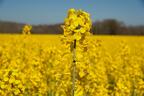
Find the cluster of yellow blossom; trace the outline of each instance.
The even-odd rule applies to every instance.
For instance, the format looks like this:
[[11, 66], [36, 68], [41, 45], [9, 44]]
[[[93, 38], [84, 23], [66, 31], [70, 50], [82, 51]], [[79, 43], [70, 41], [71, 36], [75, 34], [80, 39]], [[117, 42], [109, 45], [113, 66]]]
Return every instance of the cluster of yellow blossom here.
[[22, 32], [24, 33], [22, 34], [31, 34], [31, 32], [32, 26], [30, 25], [25, 25], [23, 28]]
[[66, 41], [67, 44], [68, 42], [67, 46], [70, 42], [70, 46], [71, 44], [74, 40], [78, 40], [77, 41], [82, 43], [86, 38], [86, 37], [90, 35], [90, 29], [92, 24], [91, 22], [90, 15], [87, 13], [81, 10], [76, 10], [72, 8], [73, 9], [69, 9], [67, 18], [65, 19], [64, 24], [62, 27], [63, 27], [64, 33], [64, 37], [67, 37], [63, 39]]
[[74, 45], [75, 44], [73, 44], [76, 39], [76, 47], [77, 47], [76, 49], [77, 53], [76, 55], [77, 59], [81, 59], [82, 57], [81, 53], [83, 53], [83, 51], [87, 51], [88, 45], [88, 43], [92, 42], [89, 39], [90, 35], [91, 35], [90, 31], [92, 24], [90, 17], [90, 14], [84, 11], [80, 10], [76, 10], [72, 8], [73, 9], [69, 9], [67, 18], [65, 18], [64, 25], [62, 26], [64, 33], [64, 35], [62, 39], [63, 43], [64, 46], [65, 44], [65, 48], [67, 48], [71, 50], [72, 52]]

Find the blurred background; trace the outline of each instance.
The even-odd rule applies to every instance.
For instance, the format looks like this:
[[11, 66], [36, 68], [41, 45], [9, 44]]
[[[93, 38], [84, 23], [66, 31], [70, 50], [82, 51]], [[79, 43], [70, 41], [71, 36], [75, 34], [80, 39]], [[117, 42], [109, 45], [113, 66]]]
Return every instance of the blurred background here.
[[94, 34], [109, 35], [107, 34], [114, 35], [144, 35], [144, 0], [0, 0], [0, 33], [9, 33], [13, 34], [16, 33], [21, 34], [22, 27], [26, 24], [30, 24], [33, 26], [32, 33], [35, 34], [62, 34], [63, 32], [62, 28], [59, 26], [63, 24], [63, 22], [65, 17], [67, 16], [67, 12], [69, 8], [81, 9], [91, 14], [91, 17], [93, 24], [91, 31]]

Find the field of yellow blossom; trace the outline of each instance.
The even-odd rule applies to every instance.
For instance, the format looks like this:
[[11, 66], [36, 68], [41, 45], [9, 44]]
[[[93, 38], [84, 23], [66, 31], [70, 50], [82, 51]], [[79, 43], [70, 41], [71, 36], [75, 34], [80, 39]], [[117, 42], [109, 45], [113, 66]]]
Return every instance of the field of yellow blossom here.
[[[70, 51], [63, 45], [61, 39], [61, 35], [31, 35], [27, 36], [19, 35], [0, 35], [0, 96], [71, 96], [71, 70], [70, 72], [72, 61], [72, 55]], [[89, 44], [88, 50], [81, 53], [82, 54], [77, 54], [77, 59], [78, 59], [76, 67], [77, 67], [76, 82], [76, 93], [75, 91], [76, 96], [85, 96], [84, 94], [88, 94], [86, 96], [143, 96], [144, 94], [144, 46], [143, 41], [144, 43], [144, 37], [140, 36], [91, 36], [90, 39], [93, 43]]]
[[62, 27], [64, 31], [64, 35], [31, 35], [30, 30], [33, 28], [29, 25], [24, 26], [23, 31], [21, 35], [8, 35], [1, 34], [0, 37], [0, 96], [144, 96], [144, 37], [142, 36], [94, 36], [89, 32], [92, 24], [90, 18], [89, 14], [81, 10], [70, 9]]

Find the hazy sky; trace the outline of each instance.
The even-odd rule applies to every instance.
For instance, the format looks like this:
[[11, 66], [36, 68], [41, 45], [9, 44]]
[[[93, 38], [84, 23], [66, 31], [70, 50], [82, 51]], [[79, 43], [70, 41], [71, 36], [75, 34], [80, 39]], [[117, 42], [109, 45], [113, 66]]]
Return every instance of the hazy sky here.
[[67, 11], [70, 8], [82, 9], [90, 13], [93, 21], [106, 19], [108, 18], [112, 19], [116, 19], [125, 22], [126, 24], [139, 25], [141, 24], [144, 25], [144, 4], [142, 4], [141, 0], [0, 0], [0, 20], [14, 21], [26, 23], [35, 24], [45, 24], [58, 23], [63, 22], [64, 18], [66, 17]]

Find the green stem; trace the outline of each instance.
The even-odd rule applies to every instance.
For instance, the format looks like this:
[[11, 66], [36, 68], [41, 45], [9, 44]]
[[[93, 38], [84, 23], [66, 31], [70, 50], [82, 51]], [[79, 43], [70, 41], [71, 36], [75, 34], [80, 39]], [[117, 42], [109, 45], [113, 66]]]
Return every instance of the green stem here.
[[73, 53], [73, 59], [72, 72], [72, 96], [74, 96], [75, 92], [75, 86], [76, 72], [76, 40], [74, 40], [74, 44]]

